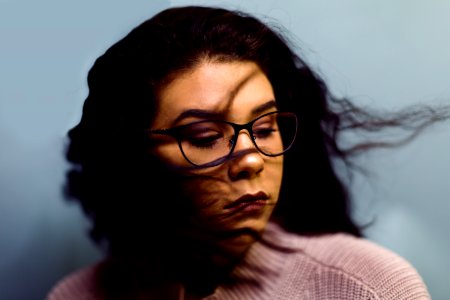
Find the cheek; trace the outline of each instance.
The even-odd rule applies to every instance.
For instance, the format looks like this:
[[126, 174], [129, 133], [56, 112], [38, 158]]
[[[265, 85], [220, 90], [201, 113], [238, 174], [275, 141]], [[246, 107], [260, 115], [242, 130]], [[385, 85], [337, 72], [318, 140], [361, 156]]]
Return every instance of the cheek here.
[[167, 141], [161, 143], [156, 146], [152, 147], [149, 151], [152, 155], [156, 156], [159, 159], [165, 164], [173, 166], [184, 166], [188, 164], [184, 159], [178, 145], [176, 141], [171, 140]]
[[195, 176], [190, 178], [183, 182], [181, 186], [184, 195], [187, 201], [189, 201], [199, 215], [208, 211], [215, 210], [219, 209], [222, 201], [221, 200], [226, 191], [224, 185], [226, 184], [218, 178], [214, 177]]
[[265, 168], [266, 175], [265, 177], [266, 182], [265, 183], [267, 187], [270, 187], [272, 194], [278, 198], [278, 197], [281, 186], [283, 174], [283, 158], [281, 157], [277, 157], [277, 159], [272, 161], [267, 162]]
[[267, 157], [265, 161], [265, 172], [273, 175], [279, 177], [283, 174], [283, 169], [284, 159], [282, 155], [281, 156], [271, 157]]
[[217, 167], [212, 170], [201, 170], [194, 174], [190, 174], [185, 177], [180, 187], [182, 191], [184, 200], [190, 205], [192, 215], [196, 223], [215, 225], [223, 212], [223, 207], [230, 192], [230, 186], [225, 177], [223, 177], [226, 173], [226, 169], [223, 165]]

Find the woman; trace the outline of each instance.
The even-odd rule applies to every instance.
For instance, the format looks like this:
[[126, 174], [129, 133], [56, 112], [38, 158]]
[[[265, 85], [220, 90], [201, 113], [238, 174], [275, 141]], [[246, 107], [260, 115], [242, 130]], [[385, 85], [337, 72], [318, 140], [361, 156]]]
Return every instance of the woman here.
[[334, 167], [337, 160], [348, 162], [351, 155], [383, 143], [362, 143], [343, 150], [338, 141], [339, 133], [347, 129], [377, 130], [387, 126], [400, 126], [413, 123], [411, 137], [422, 127], [438, 119], [437, 112], [425, 117], [419, 110], [382, 118], [361, 110], [347, 101], [333, 99], [322, 80], [291, 50], [286, 39], [258, 20], [244, 13], [204, 7], [181, 7], [165, 10], [138, 26], [98, 58], [88, 75], [89, 94], [85, 102], [81, 122], [69, 132], [70, 144], [66, 158], [75, 165], [68, 175], [68, 194], [79, 202], [92, 222], [92, 238], [105, 250], [106, 260], [68, 276], [51, 291], [48, 299], [391, 299], [430, 299], [425, 285], [413, 267], [401, 257], [362, 238], [359, 226], [350, 217], [349, 196]]

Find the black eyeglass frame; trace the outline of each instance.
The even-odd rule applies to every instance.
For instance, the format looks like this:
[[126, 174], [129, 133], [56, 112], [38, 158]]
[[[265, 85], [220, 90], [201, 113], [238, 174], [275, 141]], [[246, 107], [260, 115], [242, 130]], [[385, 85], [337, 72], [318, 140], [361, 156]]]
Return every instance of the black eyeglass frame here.
[[[199, 167], [211, 167], [219, 165], [225, 162], [232, 154], [235, 148], [239, 134], [239, 132], [245, 129], [249, 132], [252, 142], [259, 153], [270, 157], [274, 157], [282, 155], [290, 149], [294, 143], [297, 135], [298, 125], [298, 119], [295, 113], [291, 112], [274, 111], [262, 115], [251, 121], [245, 124], [238, 124], [223, 120], [202, 120], [195, 122], [170, 128], [164, 129], [147, 130], [146, 132], [152, 134], [166, 135], [172, 137], [177, 141], [180, 150], [185, 160], [194, 166]], [[204, 123], [205, 122], [212, 122], [229, 124], [233, 127], [234, 131], [233, 139], [230, 141], [232, 145], [227, 156], [222, 157], [211, 162], [199, 165], [191, 161], [187, 156], [183, 150], [182, 143], [182, 137], [181, 133], [183, 129], [194, 124]], [[295, 119], [295, 133], [291, 142], [281, 153], [271, 154], [266, 153], [259, 148], [255, 140], [256, 138], [253, 134], [252, 128], [254, 123], [262, 118], [272, 114], [289, 115]]]

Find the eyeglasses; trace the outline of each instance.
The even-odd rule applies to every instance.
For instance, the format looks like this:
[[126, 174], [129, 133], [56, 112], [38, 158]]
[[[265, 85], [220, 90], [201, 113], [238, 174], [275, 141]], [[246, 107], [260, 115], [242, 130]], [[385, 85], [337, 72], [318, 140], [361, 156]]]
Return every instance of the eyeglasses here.
[[292, 145], [296, 136], [298, 123], [296, 115], [290, 112], [281, 112], [277, 111], [265, 114], [245, 124], [237, 124], [230, 122], [219, 120], [204, 120], [183, 125], [167, 129], [149, 130], [147, 133], [171, 136], [177, 140], [181, 152], [184, 157], [190, 164], [200, 167], [209, 167], [216, 166], [224, 162], [230, 158], [236, 145], [239, 134], [241, 130], [247, 130], [256, 149], [261, 153], [267, 156], [274, 157], [284, 154]]

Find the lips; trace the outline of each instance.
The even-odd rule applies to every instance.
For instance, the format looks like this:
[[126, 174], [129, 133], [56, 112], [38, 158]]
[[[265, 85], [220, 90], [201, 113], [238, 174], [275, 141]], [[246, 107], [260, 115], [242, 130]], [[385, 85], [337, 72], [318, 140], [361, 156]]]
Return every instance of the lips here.
[[224, 209], [229, 210], [239, 210], [252, 207], [256, 209], [265, 206], [269, 197], [267, 194], [262, 191], [254, 194], [246, 194], [232, 202], [224, 206]]

